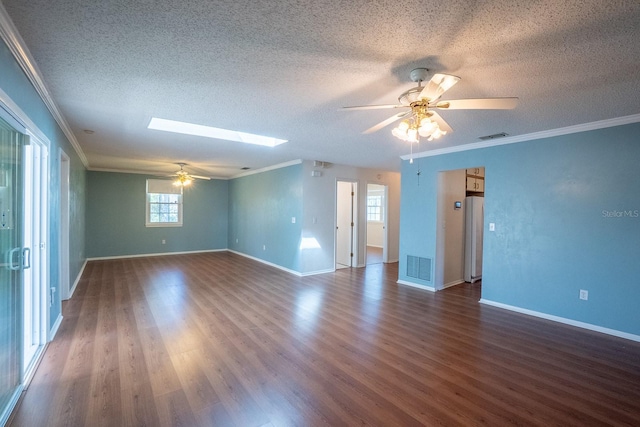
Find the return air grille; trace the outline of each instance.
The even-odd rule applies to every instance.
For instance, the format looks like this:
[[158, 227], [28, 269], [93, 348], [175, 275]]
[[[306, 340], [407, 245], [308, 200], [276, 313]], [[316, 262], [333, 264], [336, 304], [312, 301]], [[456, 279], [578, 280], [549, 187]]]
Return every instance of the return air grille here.
[[407, 276], [431, 282], [432, 258], [425, 258], [408, 255], [407, 258]]
[[504, 132], [500, 132], [502, 133], [492, 134], [493, 135], [480, 136], [479, 139], [484, 141], [487, 140], [491, 140], [508, 136], [508, 134]]

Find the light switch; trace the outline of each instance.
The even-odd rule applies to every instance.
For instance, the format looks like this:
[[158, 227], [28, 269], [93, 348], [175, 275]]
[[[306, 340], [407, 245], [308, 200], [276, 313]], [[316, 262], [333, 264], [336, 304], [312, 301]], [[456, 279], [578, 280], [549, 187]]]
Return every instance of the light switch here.
[[292, 217], [291, 219], [291, 223], [296, 223], [296, 217]]
[[489, 223], [489, 231], [493, 231], [491, 232], [495, 231], [495, 223]]

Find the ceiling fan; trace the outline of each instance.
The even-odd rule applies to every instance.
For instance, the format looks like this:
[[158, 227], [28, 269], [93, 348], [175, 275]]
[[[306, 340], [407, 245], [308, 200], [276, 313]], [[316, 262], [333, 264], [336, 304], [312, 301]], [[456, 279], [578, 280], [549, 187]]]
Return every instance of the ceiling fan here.
[[189, 165], [185, 163], [179, 162], [181, 163], [175, 163], [180, 166], [180, 170], [176, 171], [174, 174], [168, 175], [176, 178], [173, 184], [177, 186], [186, 186], [190, 185], [193, 180], [196, 179], [210, 180], [210, 177], [194, 175], [190, 174], [182, 168]]
[[423, 86], [422, 84], [430, 74], [427, 68], [416, 68], [410, 72], [410, 79], [419, 85], [402, 93], [398, 98], [399, 104], [374, 105], [343, 107], [344, 110], [395, 109], [404, 110], [362, 132], [366, 134], [375, 132], [398, 120], [403, 119], [397, 127], [392, 130], [392, 134], [402, 140], [410, 142], [419, 142], [419, 138], [423, 137], [430, 141], [452, 131], [452, 129], [444, 119], [434, 110], [439, 109], [455, 110], [460, 109], [514, 109], [519, 99], [515, 97], [465, 99], [440, 100], [442, 95], [459, 81], [460, 77], [447, 74], [437, 73]]

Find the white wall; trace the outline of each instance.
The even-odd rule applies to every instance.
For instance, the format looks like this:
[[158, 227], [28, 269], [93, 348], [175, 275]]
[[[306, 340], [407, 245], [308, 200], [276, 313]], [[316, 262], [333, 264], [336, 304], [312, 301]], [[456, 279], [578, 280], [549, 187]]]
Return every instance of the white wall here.
[[383, 239], [384, 223], [379, 221], [367, 221], [367, 246], [370, 246], [382, 248], [383, 246]]
[[464, 205], [466, 191], [465, 186], [466, 170], [447, 171], [440, 174], [440, 184], [438, 198], [438, 220], [440, 224], [438, 232], [443, 234], [437, 238], [443, 238], [443, 246], [444, 260], [442, 284], [445, 287], [461, 283], [464, 277], [464, 209], [454, 209], [454, 203], [459, 200]]
[[[331, 164], [326, 168], [313, 167], [313, 161], [303, 161], [303, 219], [302, 238], [314, 238], [320, 247], [304, 250], [301, 255], [301, 270], [303, 274], [307, 273], [334, 270], [334, 259], [336, 184], [337, 179], [358, 181], [358, 211], [359, 215], [358, 230], [357, 266], [365, 266], [366, 207], [367, 184], [371, 183], [384, 185], [388, 185], [388, 254], [389, 262], [398, 262], [399, 240], [400, 173], [395, 172], [358, 168], [347, 166]], [[321, 177], [311, 177], [312, 170], [323, 172]]]
[[[367, 220], [367, 226], [366, 245], [369, 246], [378, 247], [382, 248], [384, 242], [383, 237], [384, 225], [384, 221], [371, 221]], [[367, 196], [382, 196], [382, 213], [383, 219], [386, 215], [385, 187], [384, 186], [377, 184], [369, 184], [367, 187]]]

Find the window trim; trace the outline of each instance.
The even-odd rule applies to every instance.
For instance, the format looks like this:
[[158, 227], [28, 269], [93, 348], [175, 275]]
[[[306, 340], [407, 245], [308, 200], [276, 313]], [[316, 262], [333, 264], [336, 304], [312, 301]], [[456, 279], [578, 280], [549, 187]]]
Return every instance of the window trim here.
[[[153, 228], [162, 227], [183, 227], [183, 187], [175, 188], [165, 187], [171, 190], [171, 192], [161, 192], [158, 190], [150, 192], [149, 189], [150, 185], [150, 181], [165, 181], [163, 182], [151, 182], [151, 184], [159, 184], [159, 188], [173, 183], [168, 180], [159, 180], [147, 179], [147, 183], [145, 195], [145, 226]], [[178, 195], [178, 222], [150, 222], [150, 216], [151, 194], [167, 194]]]

